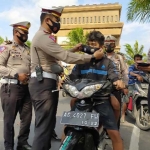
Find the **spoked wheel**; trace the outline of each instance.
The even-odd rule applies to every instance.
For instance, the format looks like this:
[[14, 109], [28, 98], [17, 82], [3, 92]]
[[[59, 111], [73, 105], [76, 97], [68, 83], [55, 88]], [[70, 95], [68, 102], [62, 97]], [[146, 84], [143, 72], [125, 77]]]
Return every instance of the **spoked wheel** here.
[[138, 127], [142, 130], [146, 131], [146, 130], [150, 129], [150, 127], [147, 123], [148, 117], [148, 106], [144, 105], [146, 106], [143, 105], [143, 109], [141, 106], [138, 110], [138, 112], [136, 118], [136, 123]]

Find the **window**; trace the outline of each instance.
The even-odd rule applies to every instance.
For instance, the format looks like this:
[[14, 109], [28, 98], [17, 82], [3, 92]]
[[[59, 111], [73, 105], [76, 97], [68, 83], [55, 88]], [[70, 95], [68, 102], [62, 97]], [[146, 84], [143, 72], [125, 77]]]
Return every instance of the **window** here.
[[118, 22], [118, 15], [116, 15], [116, 20], [114, 21]]
[[71, 18], [71, 24], [73, 24], [73, 18]]
[[75, 16], [75, 20], [74, 22], [76, 25], [77, 21], [77, 18]]
[[67, 24], [69, 24], [69, 18], [67, 18]]
[[84, 21], [85, 17], [83, 17], [83, 22], [82, 20], [83, 24], [85, 20]]
[[111, 16], [111, 22], [113, 22], [113, 16]]
[[90, 17], [90, 23], [92, 23], [92, 17]]
[[94, 19], [95, 24], [97, 21], [96, 19], [98, 18], [95, 16]]
[[67, 23], [66, 22], [64, 17], [63, 20], [63, 24]]
[[86, 23], [88, 23], [88, 17], [86, 17]]
[[101, 17], [99, 15], [98, 20], [99, 24], [101, 21]]
[[103, 16], [103, 24], [105, 21], [105, 16]]
[[109, 16], [107, 16], [107, 22], [109, 22]]
[[81, 22], [81, 17], [79, 17], [79, 21], [78, 19], [79, 25]]

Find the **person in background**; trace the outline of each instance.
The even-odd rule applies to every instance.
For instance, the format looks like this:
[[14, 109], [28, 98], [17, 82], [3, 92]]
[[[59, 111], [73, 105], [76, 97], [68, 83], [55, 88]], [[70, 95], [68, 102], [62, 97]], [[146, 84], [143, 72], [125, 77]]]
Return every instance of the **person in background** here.
[[21, 22], [10, 25], [13, 27], [13, 41], [7, 41], [0, 45], [0, 74], [1, 78], [0, 83], [2, 84], [1, 89], [1, 99], [2, 107], [4, 114], [4, 142], [5, 150], [13, 150], [14, 148], [14, 124], [18, 111], [20, 115], [21, 124], [20, 122], [20, 129], [19, 133], [18, 140], [17, 150], [31, 150], [31, 146], [29, 145], [27, 141], [29, 136], [31, 120], [32, 118], [32, 105], [30, 96], [28, 88], [28, 83], [30, 72], [30, 66], [31, 62], [30, 55], [30, 51], [29, 47], [25, 44], [28, 38], [28, 31], [30, 27], [30, 22], [26, 21], [25, 22]]
[[[147, 73], [150, 79], [150, 66], [145, 67], [137, 66], [138, 69], [146, 73], [146, 75]], [[150, 86], [149, 84], [148, 93], [148, 108], [149, 112], [148, 119], [148, 123], [150, 126]], [[148, 63], [150, 63], [150, 50], [149, 48], [148, 55]]]
[[[115, 37], [110, 35], [111, 36], [106, 36], [104, 45], [106, 54], [107, 57], [112, 60], [114, 64], [116, 69], [115, 70], [119, 77], [121, 79], [125, 82], [126, 86], [126, 88], [122, 90], [115, 90], [112, 92], [111, 99], [111, 103], [113, 107], [117, 122], [118, 122], [118, 128], [120, 128], [120, 124], [121, 110], [121, 95], [122, 91], [126, 96], [128, 93], [128, 87], [127, 89], [128, 83], [128, 72], [125, 61], [124, 61], [122, 56], [116, 53], [115, 54], [115, 50], [117, 39]], [[108, 138], [110, 137], [105, 137]]]
[[128, 77], [129, 75], [128, 90], [129, 88], [128, 100], [124, 101], [123, 104], [122, 116], [121, 119], [123, 123], [125, 120], [125, 113], [127, 109], [127, 103], [129, 103], [129, 98], [132, 97], [132, 94], [135, 88], [135, 83], [142, 82], [143, 82], [143, 79], [141, 75], [145, 75], [145, 73], [137, 68], [137, 62], [142, 61], [142, 58], [143, 56], [139, 54], [135, 54], [137, 55], [134, 55], [134, 64], [133, 64], [130, 66], [129, 67], [128, 72], [129, 70]]

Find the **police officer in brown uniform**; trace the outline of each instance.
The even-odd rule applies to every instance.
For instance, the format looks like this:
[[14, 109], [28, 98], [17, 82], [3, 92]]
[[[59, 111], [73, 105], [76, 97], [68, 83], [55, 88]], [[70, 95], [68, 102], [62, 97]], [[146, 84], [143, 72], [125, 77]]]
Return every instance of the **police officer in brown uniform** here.
[[30, 26], [30, 22], [20, 22], [18, 23], [10, 25], [13, 26], [13, 41], [7, 41], [0, 45], [0, 74], [1, 78], [0, 83], [2, 84], [1, 89], [1, 98], [2, 108], [4, 112], [4, 142], [5, 150], [13, 150], [14, 144], [14, 124], [16, 116], [19, 111], [20, 115], [20, 119], [21, 121], [20, 126], [20, 130], [18, 138], [18, 143], [17, 150], [31, 150], [31, 146], [28, 144], [27, 140], [29, 135], [31, 119], [32, 117], [32, 105], [29, 93], [27, 81], [28, 81], [30, 72], [30, 61], [31, 63], [30, 55], [30, 51], [28, 46], [23, 43], [26, 42], [28, 38], [28, 30]]
[[63, 6], [58, 8], [50, 9], [43, 9], [40, 18], [41, 22], [41, 26], [35, 35], [32, 41], [31, 50], [31, 78], [29, 84], [29, 90], [32, 98], [35, 111], [36, 120], [35, 125], [35, 134], [33, 143], [32, 150], [50, 150], [50, 145], [51, 135], [54, 128], [56, 112], [58, 100], [58, 92], [51, 92], [57, 88], [57, 75], [51, 72], [51, 65], [55, 63], [55, 65], [58, 61], [63, 61], [67, 63], [73, 63], [80, 64], [92, 61], [95, 59], [100, 59], [102, 56], [102, 50], [98, 50], [92, 55], [94, 56], [81, 54], [72, 53], [77, 50], [78, 50], [81, 45], [78, 45], [72, 49], [67, 51], [62, 49], [55, 41], [55, 38], [51, 35], [58, 32], [60, 28], [60, 17], [63, 10]]
[[[123, 93], [127, 95], [128, 93], [128, 88], [127, 90], [128, 82], [128, 69], [125, 62], [123, 58], [120, 54], [115, 53], [116, 41], [117, 39], [113, 36], [109, 35], [111, 36], [106, 36], [104, 46], [105, 44], [106, 56], [113, 61], [116, 68], [116, 70], [115, 70], [119, 77], [119, 78], [123, 80], [126, 86], [126, 87], [127, 88], [123, 89]], [[111, 94], [113, 94], [111, 97], [111, 102], [113, 106], [116, 118], [117, 118], [118, 122], [118, 129], [120, 126], [120, 122], [121, 106], [121, 91], [115, 91]], [[116, 104], [117, 100], [115, 103], [115, 99], [116, 97], [119, 102], [118, 104]], [[113, 99], [113, 95], [115, 96]], [[119, 105], [120, 104], [120, 107]]]

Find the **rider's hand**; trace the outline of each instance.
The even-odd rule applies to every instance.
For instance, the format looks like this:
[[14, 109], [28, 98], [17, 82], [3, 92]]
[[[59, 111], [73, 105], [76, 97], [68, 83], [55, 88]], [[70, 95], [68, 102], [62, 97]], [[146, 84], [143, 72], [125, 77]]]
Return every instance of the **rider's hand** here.
[[24, 73], [20, 73], [19, 75], [18, 73], [18, 80], [23, 83], [26, 83], [29, 79], [29, 74]]
[[101, 59], [103, 57], [104, 53], [102, 48], [100, 48], [100, 49], [96, 51], [93, 55], [94, 55], [95, 59]]
[[113, 86], [114, 84], [117, 90], [124, 89], [125, 89], [125, 84], [122, 80], [118, 80], [114, 82], [113, 81]]
[[143, 82], [143, 78], [139, 75], [135, 76], [137, 77], [138, 81]]
[[129, 91], [126, 87], [125, 89], [122, 90], [125, 96], [126, 95], [127, 95]]

